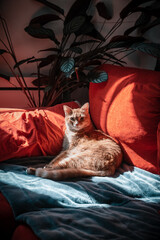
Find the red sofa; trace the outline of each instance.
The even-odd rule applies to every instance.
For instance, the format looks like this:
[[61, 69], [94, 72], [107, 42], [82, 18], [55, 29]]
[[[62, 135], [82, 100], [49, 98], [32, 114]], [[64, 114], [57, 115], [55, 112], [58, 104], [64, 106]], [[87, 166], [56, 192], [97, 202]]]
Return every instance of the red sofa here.
[[[156, 174], [160, 174], [160, 101], [160, 73], [154, 71], [108, 65], [103, 65], [102, 70], [106, 71], [108, 75], [107, 82], [96, 84], [90, 83], [89, 95], [90, 111], [92, 119], [96, 127], [109, 134], [119, 142], [122, 148], [124, 155], [124, 161], [130, 164]], [[61, 147], [64, 130], [64, 116], [61, 104], [51, 108], [39, 110], [29, 109], [31, 110], [5, 109], [1, 109], [0, 114], [0, 133], [3, 138], [3, 142], [0, 148], [0, 161], [4, 161], [10, 158], [43, 155], [53, 155], [58, 153]], [[17, 225], [12, 212], [12, 208], [3, 195], [0, 193], [0, 229], [1, 235], [5, 240], [9, 239], [16, 240], [24, 239], [36, 240], [38, 238], [27, 225], [21, 224]], [[35, 129], [40, 129], [38, 137], [35, 132], [35, 141], [28, 133]], [[13, 141], [13, 134], [17, 135], [17, 130], [19, 133], [17, 141]], [[73, 107], [77, 107], [77, 104], [72, 102], [68, 104]], [[2, 121], [3, 118], [7, 122], [7, 127]], [[6, 134], [5, 128], [9, 129]], [[22, 122], [25, 122], [25, 129]], [[12, 123], [12, 128], [8, 123]], [[45, 130], [41, 127], [45, 125]], [[47, 141], [42, 141], [45, 137]], [[55, 147], [52, 147], [53, 142]], [[35, 115], [37, 117], [35, 122]], [[14, 114], [18, 112], [18, 115]]]

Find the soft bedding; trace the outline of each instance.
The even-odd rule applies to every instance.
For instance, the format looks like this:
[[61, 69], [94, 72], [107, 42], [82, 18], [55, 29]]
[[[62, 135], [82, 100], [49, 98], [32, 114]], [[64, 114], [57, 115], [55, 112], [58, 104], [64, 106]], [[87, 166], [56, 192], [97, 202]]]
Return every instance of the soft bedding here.
[[34, 158], [18, 159], [18, 165], [12, 159], [12, 165], [10, 162], [0, 163], [0, 190], [8, 200], [13, 210], [15, 218], [18, 222], [22, 222], [28, 224], [39, 238], [43, 240], [54, 240], [67, 239], [78, 240], [85, 239], [89, 240], [114, 239], [137, 239], [135, 240], [144, 239], [160, 239], [160, 176], [135, 167], [130, 166], [124, 162], [113, 177], [103, 177], [81, 178], [73, 180], [57, 182], [32, 176], [26, 174], [26, 164], [41, 162], [42, 165], [51, 159], [50, 157], [37, 157], [35, 162]]

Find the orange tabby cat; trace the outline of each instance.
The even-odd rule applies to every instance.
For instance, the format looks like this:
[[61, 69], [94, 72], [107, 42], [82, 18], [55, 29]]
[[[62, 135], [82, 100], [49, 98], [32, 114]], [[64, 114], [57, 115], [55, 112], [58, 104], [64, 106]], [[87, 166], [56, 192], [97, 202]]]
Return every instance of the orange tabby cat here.
[[27, 171], [28, 174], [32, 174], [37, 176], [54, 180], [61, 180], [69, 178], [79, 177], [94, 176], [110, 176], [114, 174], [116, 169], [120, 166], [122, 159], [122, 154], [120, 146], [109, 136], [98, 130], [95, 130], [92, 124], [89, 113], [89, 103], [85, 103], [81, 108], [76, 109], [72, 109], [64, 104], [64, 106], [66, 129], [63, 144], [62, 152], [47, 165], [43, 168], [28, 168]]

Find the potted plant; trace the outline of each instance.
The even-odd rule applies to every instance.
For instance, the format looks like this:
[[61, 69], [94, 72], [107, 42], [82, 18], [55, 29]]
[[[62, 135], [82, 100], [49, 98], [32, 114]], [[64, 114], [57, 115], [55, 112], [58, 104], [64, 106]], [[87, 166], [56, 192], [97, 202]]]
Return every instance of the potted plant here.
[[[90, 5], [94, 3], [90, 0], [75, 0], [67, 13], [60, 7], [58, 5], [45, 0], [34, 0], [48, 7], [54, 13], [43, 14], [32, 19], [31, 20], [25, 30], [28, 34], [35, 38], [46, 39], [46, 38], [52, 41], [53, 47], [46, 49], [41, 49], [39, 52], [45, 51], [50, 53], [45, 57], [29, 57], [18, 62], [15, 58], [15, 64], [14, 68], [18, 68], [20, 71], [20, 65], [26, 63], [37, 63], [37, 75], [33, 83], [39, 90], [42, 85], [44, 88], [44, 95], [42, 101], [39, 99], [39, 106], [50, 106], [62, 101], [69, 100], [70, 93], [74, 90], [80, 87], [88, 87], [90, 82], [100, 83], [107, 80], [107, 74], [99, 70], [99, 66], [103, 63], [119, 64], [123, 66], [125, 63], [124, 58], [130, 54], [138, 50], [158, 58], [160, 57], [160, 44], [152, 43], [148, 41], [142, 35], [147, 31], [160, 23], [159, 10], [160, 12], [160, 5], [158, 0], [148, 1], [150, 0], [132, 0], [123, 9], [120, 13], [120, 17], [111, 29], [107, 33], [104, 37], [101, 32], [105, 23], [112, 17], [105, 3], [100, 1], [96, 3], [95, 7], [100, 17], [104, 19], [101, 29], [97, 30], [93, 22], [92, 23], [93, 16], [89, 15], [88, 12]], [[125, 31], [122, 35], [115, 36], [115, 31], [122, 26], [124, 19], [135, 12], [139, 12], [140, 15], [133, 26]], [[54, 27], [57, 21], [61, 21], [61, 39], [58, 39], [54, 31]], [[137, 29], [139, 30], [139, 35], [135, 37], [130, 34]], [[48, 65], [48, 75], [44, 74], [43, 69]], [[52, 23], [52, 28], [47, 27], [47, 23]], [[1, 48], [1, 54], [6, 53]], [[87, 50], [84, 50], [83, 46], [87, 46]], [[121, 52], [125, 53], [123, 57], [121, 56]]]

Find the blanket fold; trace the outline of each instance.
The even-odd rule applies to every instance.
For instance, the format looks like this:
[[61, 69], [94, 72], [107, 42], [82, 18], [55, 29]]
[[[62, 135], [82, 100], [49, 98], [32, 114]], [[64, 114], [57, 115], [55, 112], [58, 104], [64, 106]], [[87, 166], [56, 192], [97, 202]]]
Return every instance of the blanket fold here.
[[7, 199], [12, 207], [16, 220], [21, 221], [29, 225], [37, 236], [42, 240], [79, 239], [91, 239], [95, 240], [104, 239], [160, 239], [160, 233], [159, 229], [160, 223], [160, 217], [159, 213], [160, 207], [160, 176], [148, 172], [141, 169], [124, 164], [119, 168], [114, 177], [98, 177], [74, 179], [75, 180], [57, 182], [46, 179], [39, 178], [31, 175], [26, 175], [26, 167], [22, 166], [3, 163], [0, 164], [0, 190]]

